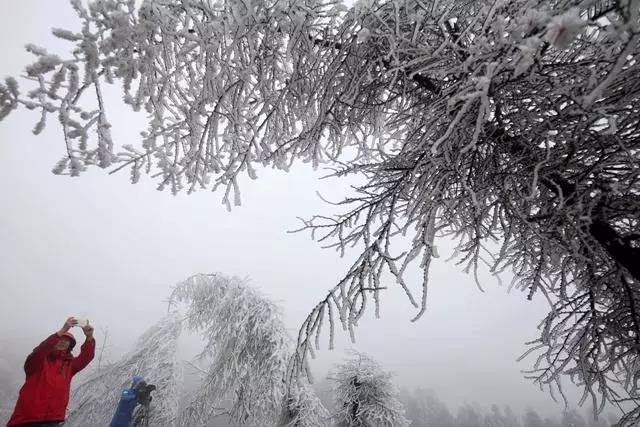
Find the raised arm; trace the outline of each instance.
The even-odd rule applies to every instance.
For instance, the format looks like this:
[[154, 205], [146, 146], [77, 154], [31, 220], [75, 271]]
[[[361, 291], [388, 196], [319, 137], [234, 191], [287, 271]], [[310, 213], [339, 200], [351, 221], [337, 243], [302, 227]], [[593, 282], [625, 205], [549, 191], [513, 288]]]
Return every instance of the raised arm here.
[[93, 359], [95, 354], [95, 341], [93, 337], [93, 328], [90, 324], [82, 328], [84, 333], [86, 337], [85, 342], [82, 344], [80, 354], [73, 359], [72, 366], [72, 375], [74, 375], [78, 372], [85, 368]]

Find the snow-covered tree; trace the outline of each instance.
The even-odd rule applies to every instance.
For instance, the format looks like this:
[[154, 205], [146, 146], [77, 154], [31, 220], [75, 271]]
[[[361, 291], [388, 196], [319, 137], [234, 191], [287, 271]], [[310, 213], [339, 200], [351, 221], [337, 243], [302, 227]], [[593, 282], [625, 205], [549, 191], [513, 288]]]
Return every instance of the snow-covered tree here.
[[560, 424], [561, 427], [587, 427], [587, 424], [583, 416], [579, 414], [576, 410], [566, 410], [563, 414]]
[[406, 409], [406, 418], [410, 420], [412, 427], [430, 427], [434, 426], [445, 427], [455, 427], [454, 419], [445, 403], [438, 398], [433, 391], [417, 388], [412, 392], [404, 391], [401, 395], [401, 399]]
[[278, 427], [325, 427], [329, 421], [330, 415], [310, 385], [305, 379], [300, 379], [292, 384], [288, 389], [278, 424]]
[[544, 427], [544, 422], [542, 418], [538, 414], [538, 413], [531, 409], [528, 409], [525, 414], [523, 418], [523, 427]]
[[[217, 273], [195, 275], [177, 285], [172, 295], [172, 303], [186, 303], [186, 324], [191, 329], [200, 332], [205, 340], [205, 345], [200, 357], [206, 360], [207, 370], [201, 386], [181, 418], [182, 424], [189, 426], [199, 424], [222, 412], [227, 413], [234, 425], [251, 426], [269, 426], [279, 422], [293, 426], [321, 426], [324, 409], [310, 388], [306, 387], [303, 380], [287, 383], [288, 362], [293, 351], [292, 340], [288, 336], [282, 320], [280, 308], [248, 285], [245, 280]], [[230, 401], [229, 407], [223, 407]]]
[[482, 410], [475, 405], [465, 403], [459, 407], [456, 417], [456, 427], [483, 427]]
[[518, 417], [514, 412], [509, 405], [505, 405], [504, 408], [504, 418], [506, 421], [506, 425], [508, 425], [516, 427], [520, 427], [521, 423]]
[[391, 381], [391, 374], [384, 372], [376, 361], [361, 353], [354, 352], [340, 364], [335, 367], [330, 378], [334, 381], [335, 412], [334, 417], [336, 424], [340, 427], [389, 427], [408, 426], [409, 422], [404, 416], [404, 408], [398, 397], [398, 392]]
[[[153, 396], [150, 425], [170, 426], [175, 425], [204, 425], [218, 414], [227, 417], [230, 423], [241, 426], [323, 427], [330, 416], [304, 378], [287, 384], [288, 361], [293, 351], [293, 342], [286, 334], [279, 307], [247, 285], [245, 280], [218, 274], [192, 276], [176, 286], [171, 296], [171, 308], [176, 309], [165, 319], [145, 332], [131, 351], [120, 360], [89, 375], [73, 391], [67, 423], [73, 426], [107, 425], [113, 414], [122, 390], [130, 386], [133, 375], [141, 375], [158, 387]], [[184, 398], [178, 382], [179, 365], [176, 356], [179, 335], [183, 327], [199, 333], [204, 339], [204, 347], [200, 355], [205, 377], [189, 393], [189, 401], [180, 405]]]
[[114, 413], [123, 389], [131, 387], [133, 375], [142, 375], [149, 384], [155, 384], [157, 389], [153, 392], [149, 425], [165, 426], [169, 427], [175, 425], [178, 412], [180, 373], [176, 352], [181, 329], [181, 321], [175, 314], [171, 314], [148, 329], [137, 341], [132, 350], [118, 361], [92, 373], [79, 384], [74, 385], [69, 407], [69, 415], [64, 425], [83, 427], [90, 426], [104, 426], [108, 425]]
[[484, 417], [484, 423], [481, 425], [484, 427], [520, 427], [521, 425], [519, 420], [514, 415], [508, 407], [506, 407], [504, 413], [499, 406], [495, 404], [490, 406], [490, 411]]
[[[513, 269], [516, 287], [549, 300], [551, 308], [531, 349], [540, 356], [531, 375], [543, 386], [560, 391], [559, 376], [569, 374], [599, 411], [607, 400], [639, 399], [640, 357], [640, 121], [638, 63], [640, 15], [637, 0], [527, 0], [462, 2], [455, 0], [361, 0], [349, 9], [335, 0], [200, 1], [196, 0], [93, 0], [85, 7], [80, 0], [71, 0], [83, 24], [79, 33], [55, 28], [54, 34], [73, 43], [73, 56], [61, 57], [32, 44], [26, 47], [37, 59], [25, 72], [35, 87], [21, 96], [16, 79], [9, 79], [0, 89], [0, 120], [20, 105], [41, 112], [34, 132], [39, 134], [49, 113], [58, 116], [67, 150], [53, 172], [79, 175], [89, 164], [116, 170], [129, 167], [134, 183], [144, 171], [158, 178], [160, 189], [223, 188], [225, 204], [240, 203], [238, 179], [242, 173], [254, 178], [258, 165], [286, 169], [297, 160], [336, 167], [336, 176], [359, 173], [368, 180], [340, 205], [346, 209], [332, 218], [315, 217], [303, 226], [340, 251], [359, 244], [362, 252], [345, 276], [310, 314], [300, 333], [295, 371], [302, 369], [324, 321], [339, 320], [348, 330], [354, 327], [372, 298], [377, 308], [383, 271], [389, 271], [417, 309], [416, 319], [425, 311], [429, 262], [437, 253], [434, 236], [451, 236], [459, 242], [453, 258], [475, 275], [484, 264], [495, 274]], [[148, 113], [149, 123], [138, 144], [121, 146], [112, 140], [102, 92], [113, 81], [123, 86], [125, 104]], [[413, 296], [402, 275], [412, 262], [425, 270], [421, 296]], [[394, 237], [400, 232], [413, 239], [409, 251], [397, 249]], [[95, 100], [95, 108], [85, 108], [87, 96]], [[628, 420], [640, 419], [640, 408]]]

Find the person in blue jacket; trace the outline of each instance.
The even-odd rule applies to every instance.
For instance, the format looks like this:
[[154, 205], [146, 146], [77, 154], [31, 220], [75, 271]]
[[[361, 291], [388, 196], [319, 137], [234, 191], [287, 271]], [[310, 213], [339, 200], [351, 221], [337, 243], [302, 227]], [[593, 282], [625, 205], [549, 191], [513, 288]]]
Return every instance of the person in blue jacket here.
[[155, 389], [155, 386], [147, 384], [142, 376], [134, 376], [131, 387], [122, 391], [121, 397], [109, 427], [130, 427], [131, 425], [133, 413], [137, 404], [144, 404], [150, 402], [151, 398], [149, 394], [151, 390]]

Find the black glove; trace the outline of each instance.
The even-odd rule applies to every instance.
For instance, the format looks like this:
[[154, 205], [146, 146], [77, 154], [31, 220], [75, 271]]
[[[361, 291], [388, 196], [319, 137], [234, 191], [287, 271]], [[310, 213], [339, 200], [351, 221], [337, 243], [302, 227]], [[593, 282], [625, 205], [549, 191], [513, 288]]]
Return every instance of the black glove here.
[[156, 386], [152, 384], [147, 384], [145, 383], [138, 388], [137, 393], [137, 399], [139, 404], [147, 405], [152, 401], [151, 392], [156, 389]]

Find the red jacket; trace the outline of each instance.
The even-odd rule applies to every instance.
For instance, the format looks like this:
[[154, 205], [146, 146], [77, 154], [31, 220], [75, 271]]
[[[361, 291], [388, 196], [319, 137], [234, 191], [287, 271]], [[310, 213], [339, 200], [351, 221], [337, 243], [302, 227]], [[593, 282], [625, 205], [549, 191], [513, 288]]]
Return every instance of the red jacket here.
[[95, 339], [87, 339], [81, 347], [81, 351], [78, 357], [74, 357], [69, 351], [62, 352], [52, 350], [60, 338], [57, 334], [53, 334], [43, 341], [27, 358], [24, 365], [26, 380], [19, 393], [18, 399], [12, 416], [6, 426], [13, 426], [25, 423], [50, 422], [59, 422], [64, 421], [69, 397], [71, 378], [78, 372], [88, 365], [95, 355]]

